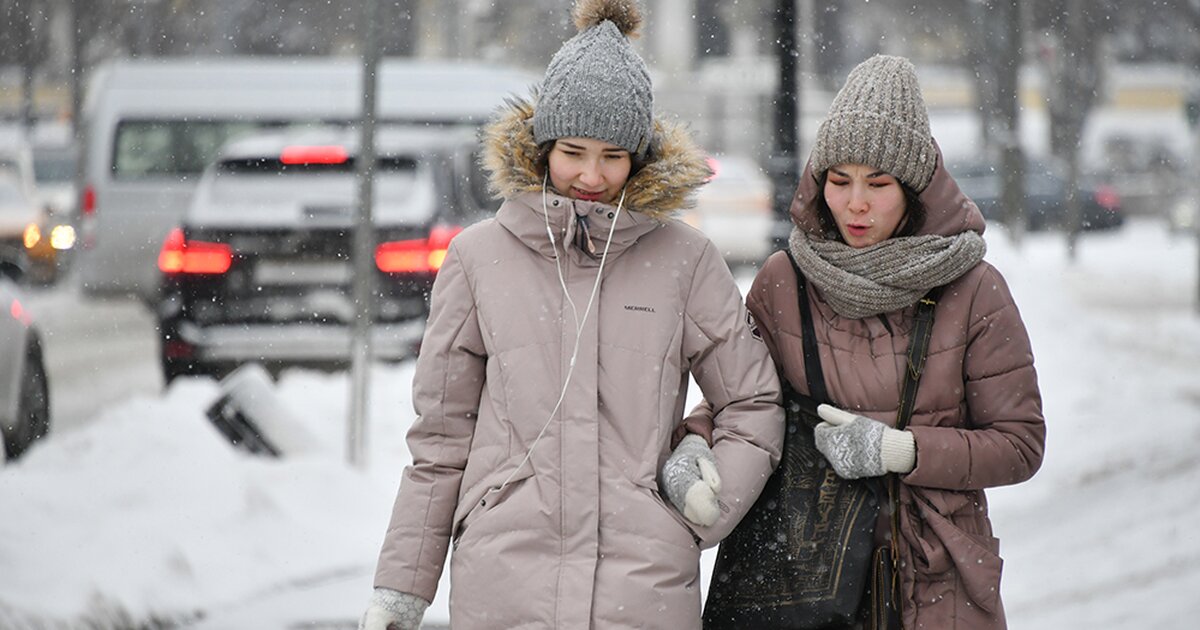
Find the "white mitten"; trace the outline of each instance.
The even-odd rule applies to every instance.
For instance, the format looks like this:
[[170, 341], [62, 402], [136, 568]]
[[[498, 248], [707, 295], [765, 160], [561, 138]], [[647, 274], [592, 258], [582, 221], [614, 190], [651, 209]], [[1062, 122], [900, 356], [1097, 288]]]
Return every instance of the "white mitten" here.
[[721, 481], [712, 451], [703, 437], [692, 433], [683, 438], [664, 464], [662, 471], [662, 486], [669, 500], [684, 517], [695, 524], [706, 527], [715, 524], [720, 514], [717, 498], [721, 488]]
[[430, 603], [415, 595], [386, 588], [376, 587], [373, 592], [370, 603], [359, 625], [359, 630], [419, 630], [423, 614]]
[[839, 476], [848, 479], [880, 476], [889, 472], [905, 474], [912, 471], [915, 466], [916, 451], [914, 438], [911, 432], [897, 430], [875, 420], [823, 404], [818, 406], [818, 413], [823, 420], [814, 430], [816, 446], [828, 460]]

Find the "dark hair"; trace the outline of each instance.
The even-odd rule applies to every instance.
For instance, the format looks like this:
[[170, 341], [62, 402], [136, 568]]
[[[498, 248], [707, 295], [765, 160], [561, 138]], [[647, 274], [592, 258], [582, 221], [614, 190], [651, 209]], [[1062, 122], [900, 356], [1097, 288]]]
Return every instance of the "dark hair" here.
[[[549, 156], [557, 140], [549, 140], [538, 145], [535, 164], [538, 176], [545, 176], [548, 171]], [[653, 160], [653, 146], [640, 158], [632, 152], [629, 153], [631, 160], [631, 169], [628, 177], [631, 178], [648, 163]]]
[[[893, 237], [912, 236], [918, 233], [923, 226], [927, 215], [927, 211], [917, 192], [909, 186], [897, 179], [905, 200], [905, 215], [897, 229], [889, 238]], [[844, 242], [843, 238], [824, 195], [824, 189], [827, 181], [828, 169], [817, 177], [817, 193], [808, 204], [804, 211], [816, 214], [823, 233], [828, 238], [832, 238]]]

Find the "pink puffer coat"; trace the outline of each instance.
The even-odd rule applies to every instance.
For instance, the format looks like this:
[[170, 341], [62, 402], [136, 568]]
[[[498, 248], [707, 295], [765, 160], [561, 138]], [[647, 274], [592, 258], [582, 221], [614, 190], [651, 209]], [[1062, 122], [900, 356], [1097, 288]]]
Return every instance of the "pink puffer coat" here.
[[[701, 233], [668, 217], [709, 174], [702, 157], [682, 129], [659, 123], [656, 159], [632, 177], [616, 227], [596, 300], [581, 329], [578, 355], [571, 369], [577, 317], [583, 320], [600, 262], [574, 245], [581, 217], [587, 217], [598, 252], [614, 219], [615, 207], [544, 193], [532, 161], [536, 153], [528, 123], [533, 108], [518, 102], [489, 132], [484, 151], [505, 202], [494, 219], [472, 226], [456, 237], [434, 286], [431, 313], [414, 380], [414, 404], [419, 416], [408, 437], [414, 463], [405, 471], [379, 561], [375, 584], [432, 599], [450, 546], [451, 626], [457, 629], [699, 628], [700, 618], [699, 557], [701, 547], [716, 544], [751, 506], [778, 460], [783, 428], [778, 379], [764, 344], [752, 336], [736, 286], [718, 251]], [[722, 518], [710, 529], [691, 526], [660, 495], [656, 475], [669, 453], [670, 435], [682, 418], [689, 372], [717, 408], [714, 450], [723, 476]], [[576, 310], [565, 299], [546, 225], [547, 217], [559, 244], [563, 281]], [[572, 373], [558, 412], [552, 414], [568, 371]]]

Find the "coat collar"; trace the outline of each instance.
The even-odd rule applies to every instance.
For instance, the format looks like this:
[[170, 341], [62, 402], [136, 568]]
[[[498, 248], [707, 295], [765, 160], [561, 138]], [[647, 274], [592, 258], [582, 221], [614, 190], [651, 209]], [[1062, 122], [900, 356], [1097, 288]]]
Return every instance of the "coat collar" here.
[[[548, 259], [563, 254], [571, 261], [581, 266], [598, 266], [611, 228], [613, 235], [607, 251], [610, 257], [618, 256], [644, 235], [662, 226], [664, 221], [644, 213], [631, 212], [623, 207], [618, 217], [614, 205], [576, 200], [559, 195], [548, 189], [544, 195], [540, 188], [535, 191], [523, 192], [504, 202], [497, 214], [497, 221], [525, 245]], [[547, 235], [547, 222], [554, 234], [556, 243], [552, 245]], [[588, 248], [585, 240], [589, 235], [592, 247]]]

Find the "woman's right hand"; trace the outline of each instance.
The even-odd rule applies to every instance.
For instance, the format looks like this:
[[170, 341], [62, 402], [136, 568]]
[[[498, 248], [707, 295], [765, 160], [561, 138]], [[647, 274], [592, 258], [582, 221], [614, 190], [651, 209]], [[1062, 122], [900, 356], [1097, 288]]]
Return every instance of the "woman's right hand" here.
[[381, 587], [376, 587], [373, 593], [370, 604], [359, 625], [359, 630], [419, 630], [423, 615], [429, 603], [418, 596]]

